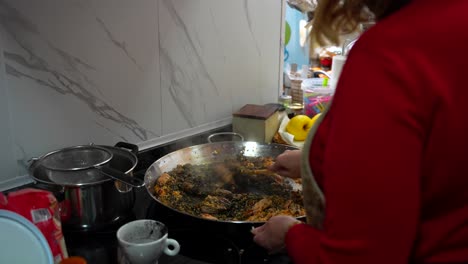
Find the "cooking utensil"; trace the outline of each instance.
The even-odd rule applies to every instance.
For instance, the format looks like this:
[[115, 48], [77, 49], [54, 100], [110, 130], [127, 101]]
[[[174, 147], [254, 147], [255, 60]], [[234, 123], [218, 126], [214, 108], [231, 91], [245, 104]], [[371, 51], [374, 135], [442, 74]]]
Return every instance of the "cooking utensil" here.
[[[62, 211], [62, 224], [65, 230], [98, 230], [123, 220], [130, 214], [134, 204], [135, 198], [135, 194], [132, 187], [95, 172], [90, 173], [90, 171], [95, 169], [66, 172], [62, 175], [62, 182], [53, 180], [47, 172], [40, 164], [40, 158], [32, 159], [32, 161], [28, 168], [31, 176], [37, 182], [36, 187], [48, 190], [54, 193], [58, 200], [61, 201]], [[113, 157], [108, 163], [108, 167], [119, 172], [131, 177], [138, 161], [136, 154], [138, 153], [138, 147], [132, 144], [120, 142], [113, 146], [96, 145], [111, 152]]]
[[58, 184], [67, 186], [71, 185], [76, 186], [102, 180], [107, 177], [124, 182], [124, 183], [134, 187], [141, 187], [145, 184], [143, 180], [135, 177], [131, 177], [109, 166], [109, 161], [112, 159], [113, 155], [110, 151], [98, 146], [92, 145], [82, 145], [65, 148], [60, 150], [53, 151], [41, 157], [37, 160], [38, 168], [42, 173], [46, 174], [51, 181]]
[[[98, 145], [111, 151], [113, 155], [113, 159], [109, 162], [109, 167], [113, 169], [121, 172], [133, 178], [133, 171], [136, 166], [138, 162], [137, 156], [138, 152], [138, 146], [129, 143], [123, 142], [119, 142], [113, 147], [109, 146]], [[126, 184], [122, 181], [116, 180], [114, 183], [116, 188], [119, 192], [124, 193], [131, 191], [134, 188], [130, 185]]]
[[[154, 190], [154, 186], [157, 180], [163, 173], [174, 169], [177, 165], [189, 163], [195, 165], [220, 162], [226, 158], [241, 154], [245, 156], [255, 157], [266, 156], [275, 157], [287, 150], [298, 149], [292, 146], [277, 144], [263, 144], [255, 142], [230, 142], [220, 142], [203, 144], [185, 148], [175, 151], [164, 156], [153, 163], [147, 170], [145, 174], [145, 185], [148, 192], [155, 201], [165, 207], [168, 207], [162, 203], [155, 194]], [[229, 223], [258, 223], [260, 222], [238, 221], [232, 221], [212, 220], [203, 218], [170, 208], [179, 214], [186, 215], [205, 221]], [[292, 186], [297, 189], [298, 187]]]
[[112, 153], [104, 148], [99, 147], [92, 145], [85, 145], [83, 146], [75, 146], [53, 151], [45, 155], [41, 159], [41, 165], [45, 168], [51, 170], [71, 171], [88, 169], [101, 166], [109, 162], [113, 157]]

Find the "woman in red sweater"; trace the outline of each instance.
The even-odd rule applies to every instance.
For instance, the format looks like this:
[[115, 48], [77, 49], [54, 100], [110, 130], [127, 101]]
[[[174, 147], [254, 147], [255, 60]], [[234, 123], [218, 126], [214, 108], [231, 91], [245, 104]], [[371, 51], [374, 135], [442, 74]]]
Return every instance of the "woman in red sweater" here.
[[279, 156], [272, 169], [287, 176], [297, 177], [300, 162], [308, 224], [297, 222], [293, 217], [281, 216], [272, 217], [265, 225], [253, 230], [254, 241], [272, 252], [285, 248], [294, 263], [358, 263], [362, 264], [445, 263], [468, 263], [468, 84], [468, 56], [466, 52], [468, 45], [468, 0], [414, 0], [410, 1], [386, 0], [320, 0], [316, 15], [314, 34], [319, 42], [325, 38], [337, 43], [337, 33], [346, 26], [355, 27], [365, 7], [373, 12], [378, 22], [361, 36], [351, 51], [341, 75], [331, 107], [321, 116], [320, 124], [314, 127], [305, 143], [303, 152], [292, 151]]

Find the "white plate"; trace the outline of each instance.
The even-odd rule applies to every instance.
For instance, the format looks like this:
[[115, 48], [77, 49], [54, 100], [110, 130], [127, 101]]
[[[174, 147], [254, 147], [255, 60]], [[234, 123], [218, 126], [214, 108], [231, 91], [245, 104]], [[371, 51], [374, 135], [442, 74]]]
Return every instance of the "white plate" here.
[[54, 262], [51, 250], [44, 236], [36, 226], [27, 219], [17, 213], [5, 210], [0, 210], [0, 232], [1, 236], [0, 241], [0, 263], [45, 264], [53, 264]]

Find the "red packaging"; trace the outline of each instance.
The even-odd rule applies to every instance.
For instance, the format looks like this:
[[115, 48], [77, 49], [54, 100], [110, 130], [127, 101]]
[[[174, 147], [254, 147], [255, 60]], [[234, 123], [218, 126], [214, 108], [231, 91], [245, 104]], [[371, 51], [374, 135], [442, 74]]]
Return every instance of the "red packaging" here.
[[59, 206], [55, 197], [52, 193], [42, 190], [28, 188], [13, 192], [8, 193], [7, 197], [0, 192], [0, 209], [6, 209], [18, 213], [36, 225], [45, 237], [51, 249], [55, 264], [68, 257], [68, 255], [61, 226], [60, 217]]

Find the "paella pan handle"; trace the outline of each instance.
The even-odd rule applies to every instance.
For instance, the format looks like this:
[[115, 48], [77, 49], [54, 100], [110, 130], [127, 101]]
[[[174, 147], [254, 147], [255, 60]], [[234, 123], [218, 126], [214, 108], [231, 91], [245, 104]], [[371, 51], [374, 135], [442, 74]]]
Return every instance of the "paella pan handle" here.
[[141, 179], [136, 177], [132, 177], [122, 172], [109, 167], [103, 167], [105, 166], [96, 168], [100, 170], [100, 173], [104, 175], [113, 179], [118, 180], [124, 183], [137, 188], [141, 187], [145, 185], [144, 181]]
[[[208, 136], [207, 141], [210, 143], [224, 141], [244, 141], [244, 137], [241, 134], [233, 132], [220, 132], [218, 133], [214, 133]], [[215, 140], [215, 138], [219, 138], [219, 140]], [[235, 138], [237, 137], [238, 139], [236, 140]]]

